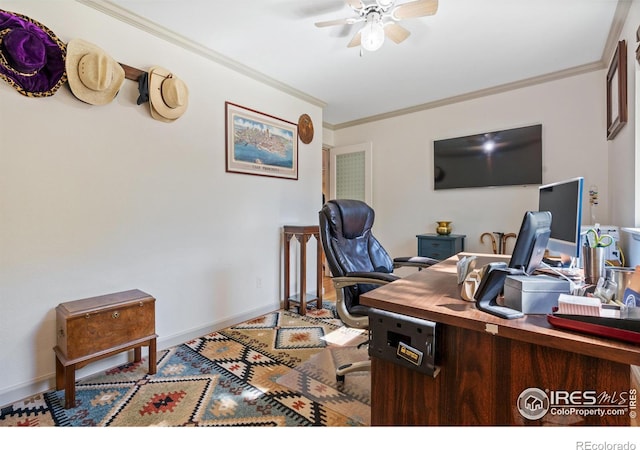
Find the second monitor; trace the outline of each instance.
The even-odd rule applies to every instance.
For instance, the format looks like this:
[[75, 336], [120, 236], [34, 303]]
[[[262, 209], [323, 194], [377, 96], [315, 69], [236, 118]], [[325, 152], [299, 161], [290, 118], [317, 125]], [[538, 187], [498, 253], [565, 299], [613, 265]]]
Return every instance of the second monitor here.
[[551, 232], [547, 246], [550, 253], [564, 256], [563, 260], [580, 257], [581, 243], [581, 236], [582, 208], [584, 177], [579, 177], [545, 185], [539, 187], [539, 211], [550, 211], [552, 218]]
[[493, 265], [484, 275], [474, 297], [478, 309], [502, 318], [511, 319], [522, 317], [522, 312], [499, 304], [497, 300], [503, 289], [507, 275], [525, 274], [530, 275], [540, 264], [545, 252], [551, 231], [552, 215], [547, 211], [527, 211], [524, 216], [512, 255], [508, 267]]

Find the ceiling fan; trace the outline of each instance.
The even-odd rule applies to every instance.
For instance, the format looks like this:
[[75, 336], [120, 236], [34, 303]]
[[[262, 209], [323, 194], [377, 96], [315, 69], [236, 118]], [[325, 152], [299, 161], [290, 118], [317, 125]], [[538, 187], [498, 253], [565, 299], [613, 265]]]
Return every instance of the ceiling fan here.
[[366, 4], [361, 0], [344, 0], [353, 9], [357, 16], [314, 23], [318, 27], [325, 27], [339, 25], [350, 25], [364, 21], [364, 26], [355, 34], [347, 46], [352, 47], [361, 45], [365, 50], [374, 51], [381, 47], [386, 37], [398, 44], [405, 40], [410, 34], [408, 30], [396, 23], [401, 20], [411, 18], [421, 17], [436, 14], [438, 6], [438, 0], [416, 0], [396, 5], [394, 0], [376, 0], [372, 3]]

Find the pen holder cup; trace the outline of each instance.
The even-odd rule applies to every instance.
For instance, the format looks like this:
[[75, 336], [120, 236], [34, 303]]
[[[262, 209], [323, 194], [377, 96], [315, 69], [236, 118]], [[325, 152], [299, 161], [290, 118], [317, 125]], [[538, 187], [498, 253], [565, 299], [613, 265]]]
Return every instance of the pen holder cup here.
[[605, 277], [605, 247], [598, 247], [582, 246], [583, 258], [583, 267], [585, 283], [595, 285], [601, 277]]
[[608, 266], [605, 268], [606, 278], [616, 285], [614, 299], [623, 302], [625, 289], [630, 285], [633, 276], [635, 272], [633, 267], [620, 267]]

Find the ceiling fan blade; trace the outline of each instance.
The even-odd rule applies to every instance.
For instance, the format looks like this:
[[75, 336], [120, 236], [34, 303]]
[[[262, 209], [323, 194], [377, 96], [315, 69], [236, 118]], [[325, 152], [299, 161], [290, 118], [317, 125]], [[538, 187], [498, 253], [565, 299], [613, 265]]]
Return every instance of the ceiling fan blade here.
[[353, 18], [345, 18], [343, 19], [338, 19], [326, 21], [317, 22], [316, 21], [315, 26], [320, 27], [324, 27], [340, 25], [346, 25], [350, 24], [355, 23], [355, 19]]
[[359, 30], [353, 37], [347, 46], [349, 48], [359, 46], [361, 45], [361, 33]]
[[364, 8], [365, 6], [361, 0], [345, 0], [346, 3], [351, 7], [356, 10], [359, 10]]
[[385, 36], [387, 37], [397, 44], [401, 43], [404, 40], [409, 37], [410, 33], [407, 29], [395, 23], [392, 22], [385, 24], [384, 28]]
[[402, 4], [394, 8], [391, 15], [396, 20], [426, 16], [436, 14], [438, 7], [438, 0], [416, 0], [414, 1]]

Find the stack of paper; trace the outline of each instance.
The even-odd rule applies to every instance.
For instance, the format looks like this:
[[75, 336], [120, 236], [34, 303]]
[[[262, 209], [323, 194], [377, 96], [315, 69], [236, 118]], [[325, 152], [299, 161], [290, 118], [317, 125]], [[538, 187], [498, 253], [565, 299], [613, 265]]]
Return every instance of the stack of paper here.
[[599, 317], [603, 316], [603, 310], [601, 300], [596, 297], [587, 297], [564, 294], [560, 294], [558, 298], [558, 307], [557, 314], [594, 316]]
[[331, 344], [336, 344], [334, 345], [344, 346], [350, 343], [355, 340], [362, 341], [362, 338], [367, 337], [365, 329], [352, 328], [348, 327], [341, 327], [320, 338]]
[[471, 272], [475, 269], [476, 259], [477, 257], [474, 255], [470, 256], [466, 256], [461, 258], [457, 263], [457, 270], [458, 284], [462, 284], [466, 278], [469, 274]]

